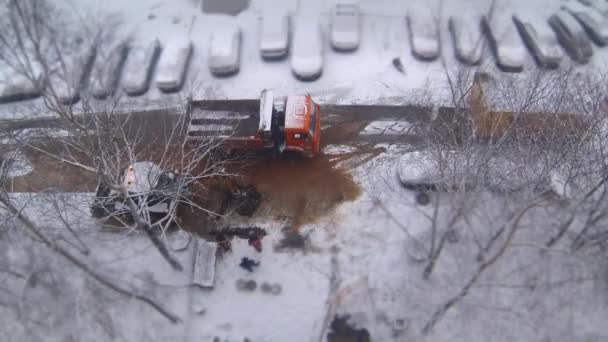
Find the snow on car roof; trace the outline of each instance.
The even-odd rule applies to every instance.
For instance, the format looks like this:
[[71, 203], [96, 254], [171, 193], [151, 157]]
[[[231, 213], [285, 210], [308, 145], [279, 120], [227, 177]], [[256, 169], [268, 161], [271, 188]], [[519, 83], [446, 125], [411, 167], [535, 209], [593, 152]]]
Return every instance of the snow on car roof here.
[[210, 55], [229, 55], [232, 53], [233, 43], [233, 39], [235, 39], [235, 36], [239, 34], [240, 30], [237, 26], [226, 26], [219, 29], [212, 34], [210, 40]]
[[125, 172], [123, 184], [127, 191], [134, 193], [141, 193], [149, 191], [155, 186], [162, 171], [159, 166], [152, 162], [148, 161], [144, 161], [140, 162], [136, 162], [130, 165]]

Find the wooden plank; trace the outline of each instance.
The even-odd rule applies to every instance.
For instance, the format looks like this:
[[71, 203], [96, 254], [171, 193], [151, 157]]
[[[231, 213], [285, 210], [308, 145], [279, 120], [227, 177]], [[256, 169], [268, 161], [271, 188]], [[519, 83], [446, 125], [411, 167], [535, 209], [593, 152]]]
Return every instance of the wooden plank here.
[[215, 279], [216, 256], [217, 246], [216, 242], [211, 242], [201, 239], [197, 239], [193, 255], [192, 280], [192, 284], [195, 285], [206, 288], [213, 288]]

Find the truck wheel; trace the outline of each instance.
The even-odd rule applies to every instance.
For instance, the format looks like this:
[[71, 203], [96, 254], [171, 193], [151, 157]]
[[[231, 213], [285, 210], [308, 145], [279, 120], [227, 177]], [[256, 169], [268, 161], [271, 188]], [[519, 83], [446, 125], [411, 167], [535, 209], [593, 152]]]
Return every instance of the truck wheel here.
[[415, 198], [417, 203], [423, 206], [428, 205], [430, 202], [430, 197], [428, 193], [426, 192], [417, 192]]

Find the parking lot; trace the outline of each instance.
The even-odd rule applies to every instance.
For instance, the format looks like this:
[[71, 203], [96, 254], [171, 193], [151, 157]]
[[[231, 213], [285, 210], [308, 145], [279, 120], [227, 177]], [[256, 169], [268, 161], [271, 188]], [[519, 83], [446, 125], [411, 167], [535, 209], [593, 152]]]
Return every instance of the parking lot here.
[[[466, 4], [445, 4], [443, 8], [434, 3], [425, 4], [414, 2], [408, 4], [386, 1], [373, 2], [362, 0], [359, 5], [358, 20], [345, 26], [359, 32], [356, 46], [343, 49], [336, 42], [346, 38], [335, 38], [336, 14], [331, 4], [285, 2], [278, 6], [268, 6], [262, 1], [253, 1], [245, 11], [235, 16], [204, 13], [198, 4], [185, 2], [172, 6], [167, 1], [153, 5], [137, 2], [125, 7], [111, 0], [103, 10], [120, 20], [113, 39], [100, 43], [95, 52], [85, 35], [80, 46], [65, 51], [70, 79], [65, 85], [64, 77], [51, 77], [64, 103], [75, 103], [80, 96], [100, 106], [109, 97], [121, 96], [120, 105], [127, 109], [165, 108], [180, 105], [187, 96], [198, 98], [255, 98], [261, 89], [273, 88], [285, 93], [309, 92], [322, 103], [356, 103], [391, 104], [416, 102], [416, 96], [423, 88], [434, 89], [434, 98], [446, 100], [445, 75], [457, 68], [480, 68], [498, 73], [530, 73], [537, 69], [564, 70], [575, 64], [580, 69], [603, 70], [606, 38], [601, 30], [606, 20], [600, 7], [588, 7], [576, 1], [540, 1], [520, 7], [520, 0], [502, 1], [493, 10], [483, 1], [473, 1]], [[1, 100], [0, 113], [3, 117], [38, 115], [44, 110], [41, 100], [36, 98], [40, 92], [5, 68]], [[275, 58], [263, 58], [264, 22], [276, 31], [287, 30], [287, 45], [283, 54]], [[309, 54], [317, 54], [321, 64], [318, 71], [308, 75], [299, 65], [313, 62], [302, 60]], [[237, 60], [213, 57], [217, 51], [230, 51], [226, 56], [237, 56]], [[83, 0], [81, 13], [96, 9], [96, 5]], [[92, 71], [89, 76], [84, 70], [89, 67]], [[211, 41], [225, 41], [214, 45]]]

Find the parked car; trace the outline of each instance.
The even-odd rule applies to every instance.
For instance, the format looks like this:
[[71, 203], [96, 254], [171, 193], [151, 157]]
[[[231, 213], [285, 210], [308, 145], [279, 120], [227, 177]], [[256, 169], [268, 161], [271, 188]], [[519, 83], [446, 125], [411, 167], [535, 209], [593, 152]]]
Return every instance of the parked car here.
[[285, 14], [278, 18], [268, 15], [263, 16], [261, 19], [261, 28], [259, 46], [260, 52], [262, 57], [268, 59], [274, 59], [281, 58], [287, 55], [289, 47], [290, 23], [289, 15]]
[[516, 14], [512, 18], [525, 44], [530, 51], [538, 66], [542, 68], [553, 69], [557, 69], [564, 54], [554, 33], [546, 22], [536, 22]]
[[567, 1], [562, 4], [562, 8], [569, 12], [582, 26], [585, 30], [590, 38], [599, 46], [605, 46], [608, 42], [608, 19], [593, 8], [583, 5], [581, 2]]
[[480, 18], [474, 17], [473, 19], [464, 17], [464, 16], [453, 15], [449, 17], [448, 26], [452, 39], [456, 58], [462, 63], [468, 65], [476, 65], [480, 63], [482, 58], [483, 37], [482, 36], [479, 27]]
[[331, 14], [331, 43], [334, 48], [338, 50], [352, 50], [357, 49], [360, 43], [360, 14], [359, 7], [356, 1], [340, 0], [335, 5]]
[[428, 9], [426, 10], [410, 8], [406, 18], [406, 22], [408, 29], [409, 39], [412, 55], [416, 58], [423, 61], [432, 61], [439, 57], [441, 48], [439, 36], [439, 29], [433, 17], [433, 13]]
[[571, 14], [564, 10], [560, 10], [549, 18], [549, 24], [556, 34], [558, 40], [567, 53], [575, 62], [583, 64], [588, 62], [591, 58], [593, 54], [593, 49], [590, 41], [586, 36], [586, 34], [583, 28]]
[[209, 68], [212, 74], [220, 76], [233, 74], [239, 72], [240, 62], [241, 32], [239, 27], [224, 27], [214, 32], [210, 39], [208, 63]]
[[185, 80], [187, 71], [193, 48], [190, 40], [181, 40], [173, 40], [165, 44], [164, 48], [161, 54], [156, 80], [157, 87], [162, 91], [167, 92], [172, 92], [180, 90]]
[[103, 99], [114, 94], [121, 76], [123, 66], [128, 54], [129, 49], [126, 42], [121, 42], [109, 50], [107, 54], [102, 53], [95, 61], [91, 77], [92, 95], [98, 99]]
[[127, 59], [123, 74], [123, 86], [127, 94], [131, 96], [135, 96], [143, 94], [148, 90], [154, 69], [161, 51], [160, 42], [156, 39], [145, 43], [139, 42], [132, 44], [129, 55]]
[[481, 26], [489, 44], [490, 50], [494, 57], [497, 67], [504, 72], [522, 72], [526, 63], [527, 52], [512, 21], [504, 21], [492, 20], [486, 15], [482, 16]]
[[292, 71], [297, 78], [304, 80], [315, 80], [321, 76], [323, 68], [323, 39], [321, 29], [317, 22], [308, 18], [301, 18], [296, 20], [294, 32], [293, 47], [291, 57], [291, 65]]

